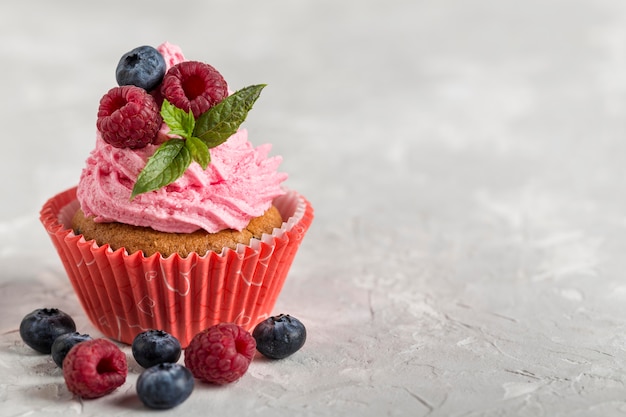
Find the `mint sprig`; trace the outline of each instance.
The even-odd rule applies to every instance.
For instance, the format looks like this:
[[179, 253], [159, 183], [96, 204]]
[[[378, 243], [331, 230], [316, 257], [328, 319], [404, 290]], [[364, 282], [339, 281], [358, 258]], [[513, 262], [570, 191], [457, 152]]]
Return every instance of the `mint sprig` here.
[[198, 117], [193, 133], [210, 147], [214, 147], [224, 142], [238, 129], [240, 125], [245, 119], [248, 112], [258, 98], [265, 84], [246, 87], [229, 96], [203, 114]]
[[157, 150], [147, 161], [145, 166], [139, 174], [131, 194], [131, 200], [138, 195], [147, 192], [157, 190], [175, 181], [182, 176], [192, 162], [197, 162], [203, 169], [207, 168], [211, 160], [209, 149], [224, 143], [230, 136], [237, 132], [238, 128], [245, 120], [248, 114], [266, 84], [259, 84], [246, 87], [230, 95], [195, 119], [192, 112], [187, 112], [174, 106], [164, 98], [160, 113], [163, 119], [170, 129], [169, 133], [181, 137], [170, 139], [162, 144]]

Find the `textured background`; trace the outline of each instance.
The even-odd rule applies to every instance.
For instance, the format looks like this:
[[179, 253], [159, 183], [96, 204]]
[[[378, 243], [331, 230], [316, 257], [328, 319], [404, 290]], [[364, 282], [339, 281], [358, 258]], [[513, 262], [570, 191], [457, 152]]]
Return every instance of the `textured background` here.
[[626, 198], [623, 193], [626, 168], [626, 3], [621, 0], [454, 0], [199, 2], [130, 1], [82, 2], [40, 0], [0, 4], [0, 124], [2, 128], [0, 166], [0, 416], [45, 415], [141, 415], [144, 411], [134, 396], [135, 368], [127, 384], [112, 396], [82, 403], [70, 396], [55, 365], [24, 347], [16, 331], [23, 314], [48, 304], [73, 314], [81, 331], [96, 334], [83, 315], [51, 245], [38, 220], [38, 210], [48, 197], [76, 184], [83, 162], [94, 143], [95, 118], [99, 97], [114, 83], [114, 68], [121, 54], [136, 46], [167, 41], [181, 45], [188, 58], [211, 62], [234, 88], [261, 82], [269, 84], [246, 123], [253, 144], [274, 143], [273, 154], [284, 155], [283, 170], [291, 174], [287, 184], [311, 199], [317, 218], [304, 242], [275, 310], [299, 317], [309, 328], [309, 340], [301, 352], [284, 362], [254, 361], [246, 377], [225, 389], [202, 386], [175, 413], [204, 416], [209, 405], [214, 415], [517, 416], [609, 416], [626, 414], [626, 276]]

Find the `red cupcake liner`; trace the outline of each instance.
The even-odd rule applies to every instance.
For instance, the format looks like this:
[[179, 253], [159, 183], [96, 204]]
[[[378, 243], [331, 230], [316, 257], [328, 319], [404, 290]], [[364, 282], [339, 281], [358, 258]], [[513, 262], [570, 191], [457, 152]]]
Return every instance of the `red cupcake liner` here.
[[110, 338], [130, 344], [138, 333], [150, 329], [165, 330], [178, 338], [185, 347], [194, 335], [212, 325], [222, 322], [233, 322], [249, 330], [260, 321], [270, 316], [301, 242], [313, 219], [313, 207], [304, 197], [290, 190], [273, 201], [285, 220], [282, 227], [259, 240], [254, 238], [249, 245], [238, 245], [237, 250], [225, 249], [220, 253], [210, 252], [203, 256], [193, 253], [184, 258], [176, 254], [164, 258], [159, 253], [146, 258], [141, 251], [129, 254], [122, 248], [114, 251], [107, 245], [98, 246], [94, 240], [86, 241], [82, 235], [75, 235], [71, 227], [71, 218], [79, 207], [75, 187], [54, 196], [45, 203], [40, 213], [40, 219], [50, 236], [83, 309], [96, 328]]

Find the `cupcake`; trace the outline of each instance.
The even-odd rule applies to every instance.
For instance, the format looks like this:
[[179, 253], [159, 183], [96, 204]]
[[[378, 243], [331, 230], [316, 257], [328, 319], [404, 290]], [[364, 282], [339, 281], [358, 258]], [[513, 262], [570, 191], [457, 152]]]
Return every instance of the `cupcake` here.
[[178, 46], [165, 43], [156, 48], [142, 46], [123, 55], [116, 69], [117, 84], [103, 95], [98, 109], [96, 143], [86, 162], [77, 186], [52, 197], [43, 206], [39, 217], [51, 238], [84, 311], [97, 329], [110, 338], [129, 344], [138, 333], [150, 329], [164, 330], [176, 336], [184, 347], [198, 331], [220, 322], [232, 322], [249, 329], [271, 314], [299, 246], [313, 219], [313, 208], [303, 195], [282, 186], [288, 175], [277, 171], [282, 158], [269, 156], [270, 145], [253, 146], [241, 126], [265, 85], [252, 85], [232, 92], [217, 69], [203, 62], [187, 60]]

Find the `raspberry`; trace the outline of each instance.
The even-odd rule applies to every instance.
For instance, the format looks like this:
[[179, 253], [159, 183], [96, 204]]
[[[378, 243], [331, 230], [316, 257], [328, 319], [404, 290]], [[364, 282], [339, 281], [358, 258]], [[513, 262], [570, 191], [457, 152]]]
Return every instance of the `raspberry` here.
[[228, 90], [227, 83], [219, 72], [211, 66], [205, 63], [194, 61], [184, 61], [170, 68], [163, 79], [161, 87], [161, 92], [162, 96], [175, 106], [187, 112], [191, 110], [196, 118], [213, 106], [218, 103], [228, 95]]
[[126, 147], [135, 149], [144, 147], [153, 141], [162, 124], [162, 119], [160, 115], [160, 110], [153, 96], [140, 87], [130, 85], [111, 88], [102, 98], [98, 110], [97, 127], [105, 141], [115, 147], [121, 148]]
[[79, 343], [70, 350], [63, 361], [63, 373], [67, 387], [74, 394], [86, 399], [97, 398], [109, 394], [124, 383], [128, 372], [126, 356], [115, 344], [105, 339], [95, 339]]
[[184, 361], [185, 365], [195, 377], [203, 381], [218, 384], [224, 384], [233, 382], [243, 376], [247, 370], [254, 356], [256, 348], [256, 342], [249, 332], [236, 324], [228, 323], [219, 323], [195, 335], [186, 349]]

